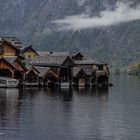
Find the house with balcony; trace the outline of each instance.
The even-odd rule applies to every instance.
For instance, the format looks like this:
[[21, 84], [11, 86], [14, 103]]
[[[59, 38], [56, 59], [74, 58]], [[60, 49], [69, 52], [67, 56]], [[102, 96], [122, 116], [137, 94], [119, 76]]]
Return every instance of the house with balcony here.
[[3, 39], [7, 41], [11, 44], [15, 46], [16, 48], [20, 48], [21, 49], [23, 47], [22, 42], [19, 38], [15, 37], [3, 37]]
[[27, 71], [27, 70], [23, 63], [22, 63], [24, 58], [21, 56], [20, 51], [20, 47], [15, 46], [7, 40], [6, 39], [1, 37], [0, 40], [0, 76], [9, 77], [21, 80], [21, 81], [23, 80], [25, 75], [25, 71]]

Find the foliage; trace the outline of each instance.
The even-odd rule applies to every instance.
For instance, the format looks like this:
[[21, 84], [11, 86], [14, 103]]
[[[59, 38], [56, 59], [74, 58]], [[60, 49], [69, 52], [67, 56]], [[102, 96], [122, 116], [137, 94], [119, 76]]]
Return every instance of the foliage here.
[[137, 62], [131, 65], [129, 74], [134, 75], [140, 75], [140, 61], [138, 62]]

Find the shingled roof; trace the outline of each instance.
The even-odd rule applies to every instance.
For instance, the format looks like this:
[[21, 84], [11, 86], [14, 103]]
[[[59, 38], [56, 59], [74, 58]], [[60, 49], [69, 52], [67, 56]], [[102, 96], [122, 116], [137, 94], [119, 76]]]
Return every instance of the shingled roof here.
[[32, 50], [33, 52], [39, 56], [39, 55], [33, 48], [31, 44], [30, 46], [23, 48], [21, 52], [22, 54], [28, 51], [28, 50]]
[[22, 44], [21, 40], [16, 37], [3, 37], [3, 39], [7, 40], [7, 41], [18, 48], [22, 48]]
[[9, 57], [4, 57], [5, 60], [15, 67], [17, 67], [12, 64], [16, 61], [17, 61], [24, 70], [27, 71], [27, 68], [24, 66], [23, 65], [19, 60], [17, 56], [9, 56], [11, 57], [7, 56]]
[[108, 65], [108, 63], [101, 60], [95, 60], [95, 64], [98, 65]]
[[84, 71], [86, 75], [91, 75], [93, 71], [93, 69], [88, 67], [87, 68], [85, 67], [74, 67], [73, 70], [73, 76], [76, 77], [78, 73], [82, 70]]
[[95, 65], [93, 64], [98, 65], [107, 65], [109, 64], [102, 61], [96, 60], [76, 60], [73, 62], [77, 65]]
[[38, 56], [38, 57], [31, 61], [30, 63], [34, 65], [41, 66], [61, 66], [66, 59], [68, 57], [64, 56], [52, 56], [44, 57]]
[[[65, 53], [63, 52], [62, 54], [64, 55], [59, 55], [57, 54], [61, 54], [60, 52], [58, 53], [54, 52], [56, 53], [49, 54], [49, 55], [45, 57], [46, 56], [39, 56], [32, 60], [31, 60], [30, 64], [32, 65], [41, 66], [47, 67], [58, 66], [62, 66], [65, 61], [67, 62], [66, 59], [69, 58], [68, 60], [71, 60], [71, 64], [74, 65], [95, 65], [93, 64], [98, 65], [108, 65], [108, 64], [102, 61], [89, 59], [77, 60], [72, 60], [72, 58], [73, 54], [71, 53], [65, 52]], [[77, 54], [79, 54], [78, 52]], [[70, 61], [69, 62], [70, 64]]]
[[42, 77], [44, 76], [46, 72], [51, 68], [49, 67], [44, 67], [38, 66], [34, 66], [35, 69], [39, 72], [39, 76]]
[[19, 51], [19, 47], [18, 49], [16, 46], [9, 42], [5, 39], [2, 37], [1, 38], [1, 42], [3, 42], [15, 49]]

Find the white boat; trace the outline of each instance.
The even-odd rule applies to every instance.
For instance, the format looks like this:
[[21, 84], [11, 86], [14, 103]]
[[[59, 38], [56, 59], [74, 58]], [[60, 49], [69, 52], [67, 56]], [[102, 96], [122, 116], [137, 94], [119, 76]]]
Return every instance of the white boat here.
[[15, 79], [7, 77], [0, 77], [0, 88], [15, 88], [19, 85], [19, 81]]

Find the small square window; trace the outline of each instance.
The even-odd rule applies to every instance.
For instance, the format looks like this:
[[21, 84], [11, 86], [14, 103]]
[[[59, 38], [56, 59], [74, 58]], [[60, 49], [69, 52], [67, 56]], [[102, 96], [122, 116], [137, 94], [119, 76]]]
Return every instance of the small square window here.
[[28, 55], [28, 59], [31, 59], [31, 55]]
[[98, 70], [103, 70], [103, 65], [99, 65], [98, 68]]

